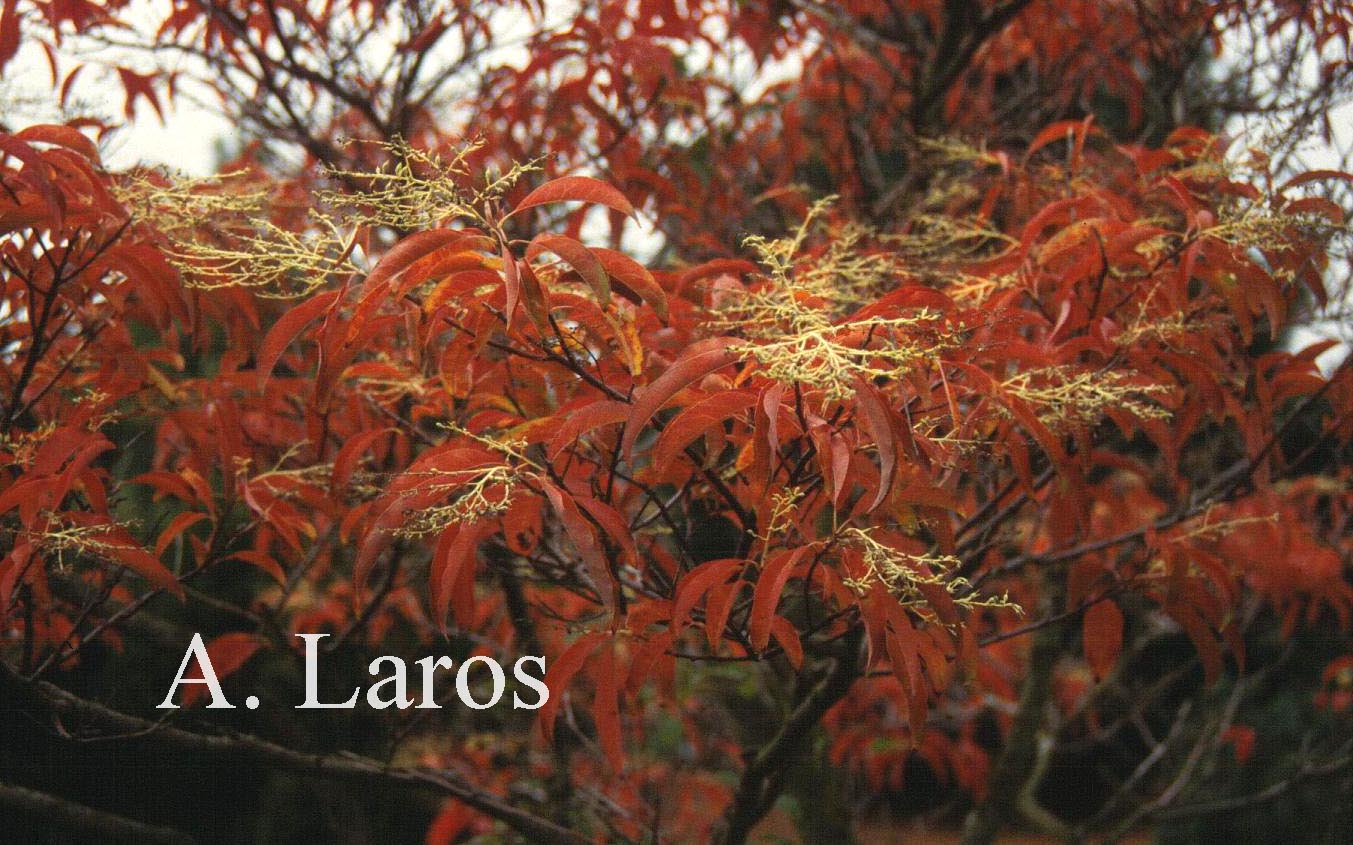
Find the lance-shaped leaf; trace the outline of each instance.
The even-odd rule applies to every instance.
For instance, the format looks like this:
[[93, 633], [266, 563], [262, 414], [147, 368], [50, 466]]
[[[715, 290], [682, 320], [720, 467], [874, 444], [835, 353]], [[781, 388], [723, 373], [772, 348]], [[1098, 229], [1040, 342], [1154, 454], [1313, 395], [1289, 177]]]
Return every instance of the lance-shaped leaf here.
[[782, 593], [795, 567], [813, 546], [800, 546], [794, 549], [785, 550], [773, 556], [760, 573], [753, 592], [753, 602], [748, 622], [749, 638], [752, 647], [758, 651], [764, 651], [768, 645], [772, 627], [772, 621]]
[[598, 400], [575, 410], [569, 410], [556, 415], [562, 418], [554, 435], [550, 440], [547, 447], [547, 453], [552, 460], [581, 435], [600, 427], [624, 422], [631, 412], [630, 406], [622, 402], [611, 400]]
[[200, 521], [208, 518], [207, 514], [190, 511], [186, 511], [175, 516], [157, 538], [154, 554], [157, 558], [163, 555], [166, 548], [173, 542], [188, 528]]
[[632, 567], [639, 568], [641, 561], [633, 534], [625, 518], [615, 508], [604, 502], [590, 497], [580, 496], [574, 498], [578, 505], [612, 540], [615, 548], [619, 549]]
[[528, 315], [541, 335], [545, 336], [551, 333], [549, 292], [528, 263], [516, 261], [515, 265], [523, 302]]
[[15, 138], [30, 142], [39, 142], [64, 147], [79, 153], [95, 164], [101, 163], [98, 148], [90, 138], [71, 126], [57, 125], [34, 125], [14, 133]]
[[603, 205], [633, 218], [635, 210], [627, 198], [615, 187], [594, 178], [582, 176], [565, 176], [546, 182], [533, 190], [514, 207], [512, 214], [534, 207], [554, 202], [573, 201]]
[[573, 496], [550, 482], [541, 481], [541, 485], [565, 531], [579, 553], [601, 601], [610, 610], [614, 609], [614, 597], [615, 577], [599, 545], [591, 522], [582, 514]]
[[383, 255], [368, 275], [362, 287], [362, 298], [377, 290], [381, 284], [390, 282], [421, 258], [446, 245], [459, 241], [481, 244], [482, 238], [468, 236], [465, 232], [449, 229], [434, 229], [414, 233], [404, 238]]
[[653, 465], [662, 468], [698, 437], [717, 426], [721, 429], [725, 420], [745, 411], [757, 401], [758, 394], [750, 390], [735, 390], [716, 393], [681, 411], [663, 430], [654, 449]]
[[681, 390], [698, 380], [738, 360], [739, 355], [731, 349], [740, 341], [730, 337], [717, 337], [695, 343], [657, 379], [639, 393], [630, 412], [622, 445], [623, 453], [628, 461], [631, 457], [634, 444], [639, 434], [657, 412]]
[[601, 632], [594, 631], [582, 635], [565, 649], [560, 655], [550, 662], [543, 681], [549, 691], [548, 699], [539, 711], [539, 722], [546, 742], [553, 743], [554, 726], [563, 703], [566, 690], [593, 651], [606, 640], [607, 635]]
[[771, 628], [771, 633], [784, 651], [786, 657], [790, 664], [796, 671], [802, 668], [804, 653], [800, 638], [797, 630], [791, 622], [783, 617], [778, 615], [773, 617]]
[[243, 550], [228, 555], [224, 560], [235, 559], [256, 567], [266, 573], [277, 583], [284, 586], [287, 582], [287, 577], [280, 565], [274, 557], [264, 552], [253, 550]]
[[526, 254], [527, 261], [533, 261], [544, 251], [552, 252], [568, 263], [591, 288], [594, 292], [598, 301], [603, 307], [611, 302], [611, 290], [608, 274], [600, 259], [590, 248], [575, 239], [562, 235], [550, 233], [541, 233], [534, 238], [528, 246]]
[[306, 326], [332, 307], [340, 295], [339, 291], [327, 291], [316, 295], [289, 310], [270, 328], [259, 349], [257, 360], [257, 370], [262, 380], [267, 380], [284, 351]]
[[590, 250], [600, 261], [610, 278], [613, 287], [623, 296], [637, 305], [645, 303], [652, 307], [662, 321], [666, 322], [669, 318], [668, 302], [666, 294], [649, 271], [637, 262], [622, 253], [605, 248], [597, 247]]
[[100, 536], [99, 541], [102, 552], [112, 559], [145, 578], [152, 584], [177, 596], [182, 600], [184, 596], [183, 587], [171, 572], [154, 556], [144, 549], [122, 527], [112, 527], [106, 535]]
[[[454, 599], [459, 595], [463, 598], [454, 608], [456, 620], [462, 624], [469, 624], [473, 609], [473, 582], [477, 560], [476, 553], [480, 541], [491, 529], [483, 524], [453, 526], [442, 532], [435, 547], [430, 566], [429, 597], [436, 623], [445, 630]], [[463, 601], [467, 583], [471, 602]]]
[[880, 465], [880, 480], [875, 495], [866, 512], [872, 512], [885, 500], [892, 487], [897, 472], [897, 445], [892, 418], [881, 393], [876, 387], [863, 379], [857, 379], [855, 385], [855, 402], [859, 422], [874, 442], [878, 453]]
[[354, 473], [363, 454], [382, 436], [389, 436], [394, 429], [388, 428], [376, 428], [360, 432], [346, 441], [335, 457], [331, 477], [331, 490], [338, 491], [344, 489]]
[[518, 266], [505, 239], [499, 234], [500, 253], [503, 264], [503, 275], [505, 295], [505, 313], [504, 318], [510, 326], [521, 297], [521, 281]]
[[742, 567], [746, 563], [743, 559], [728, 558], [708, 561], [697, 566], [682, 576], [676, 590], [671, 619], [671, 627], [676, 632], [680, 632], [690, 621], [691, 614], [699, 600], [715, 585], [725, 582], [732, 573]]

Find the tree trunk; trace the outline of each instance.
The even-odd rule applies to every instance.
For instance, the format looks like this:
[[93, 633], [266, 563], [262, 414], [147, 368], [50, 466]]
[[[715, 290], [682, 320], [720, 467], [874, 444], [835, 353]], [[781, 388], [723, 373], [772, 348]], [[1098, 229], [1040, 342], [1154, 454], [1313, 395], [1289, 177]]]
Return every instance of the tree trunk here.
[[1046, 707], [1050, 699], [1052, 671], [1060, 650], [1063, 628], [1061, 622], [1042, 626], [1035, 632], [1027, 672], [1013, 726], [991, 770], [986, 795], [969, 814], [965, 822], [962, 845], [990, 845], [1003, 824], [1016, 820], [1021, 795], [1036, 785], [1029, 783], [1038, 768], [1038, 735]]
[[752, 829], [772, 807], [785, 787], [787, 774], [811, 746], [813, 728], [825, 712], [845, 695], [859, 674], [859, 652], [863, 629], [857, 628], [845, 637], [840, 651], [823, 677], [806, 692], [779, 731], [748, 763], [734, 797], [714, 831], [711, 840], [716, 845], [744, 845]]

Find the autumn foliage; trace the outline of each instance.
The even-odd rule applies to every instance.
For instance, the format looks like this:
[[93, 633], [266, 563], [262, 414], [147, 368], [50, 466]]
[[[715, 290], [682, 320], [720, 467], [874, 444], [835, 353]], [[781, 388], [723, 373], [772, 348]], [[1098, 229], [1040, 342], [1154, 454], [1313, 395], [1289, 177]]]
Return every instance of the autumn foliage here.
[[[1266, 679], [1315, 637], [1301, 702], [1340, 743], [1349, 741], [1353, 371], [1283, 342], [1291, 329], [1341, 301], [1347, 172], [1303, 169], [1281, 149], [1232, 143], [1196, 92], [1161, 93], [1244, 24], [1307, 37], [1332, 97], [1344, 90], [1353, 13], [1345, 4], [1019, 2], [671, 3], [587, 4], [557, 20], [553, 4], [177, 4], [133, 50], [194, 56], [230, 115], [259, 139], [210, 179], [104, 167], [92, 121], [34, 125], [0, 133], [0, 623], [5, 709], [32, 715], [21, 730], [199, 756], [234, 773], [246, 807], [262, 806], [236, 765], [274, 767], [331, 787], [293, 751], [332, 761], [335, 781], [399, 790], [410, 817], [368, 828], [432, 841], [744, 842], [780, 802], [807, 841], [846, 841], [853, 826], [824, 827], [836, 801], [861, 819], [883, 802], [936, 806], [975, 843], [1020, 824], [1063, 835], [1128, 831], [1210, 812], [1201, 758], [1241, 767], [1267, 743], [1238, 713], [1263, 713]], [[372, 655], [545, 656], [550, 699], [538, 712], [386, 711], [298, 727], [287, 699], [301, 678], [298, 633], [326, 633], [337, 697], [363, 682]], [[119, 41], [126, 4], [7, 2], [0, 20], [0, 63], [26, 40], [60, 56], [62, 35]], [[229, 693], [263, 698], [259, 712], [154, 711], [193, 631], [202, 631]], [[183, 814], [74, 793], [100, 824], [166, 825], [272, 841], [258, 826], [206, 831]], [[111, 67], [129, 118], [165, 111], [182, 78]], [[1072, 807], [1038, 792], [1042, 778], [1088, 751], [1103, 765]], [[1351, 774], [1345, 745], [1274, 777], [1284, 792]], [[497, 63], [489, 49], [508, 15], [529, 22], [525, 61]], [[23, 765], [0, 754], [6, 801], [31, 814]], [[133, 698], [114, 679], [138, 664], [155, 670]], [[394, 46], [388, 66], [350, 49], [379, 36]], [[80, 72], [62, 66], [51, 96], [76, 97]], [[754, 88], [720, 63], [737, 61], [771, 80]]]

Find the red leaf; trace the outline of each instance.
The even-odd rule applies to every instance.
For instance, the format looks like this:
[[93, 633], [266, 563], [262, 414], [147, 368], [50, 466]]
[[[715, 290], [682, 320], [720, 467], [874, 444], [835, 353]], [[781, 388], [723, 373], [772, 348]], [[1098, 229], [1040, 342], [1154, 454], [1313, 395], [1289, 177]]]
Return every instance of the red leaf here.
[[141, 547], [122, 529], [115, 529], [107, 536], [101, 539], [102, 547], [109, 557], [137, 573], [158, 587], [172, 593], [181, 599], [185, 598], [183, 588], [173, 574], [154, 556]]
[[630, 413], [630, 406], [622, 402], [611, 400], [598, 400], [575, 410], [564, 410], [555, 416], [561, 417], [556, 432], [549, 442], [547, 452], [552, 461], [562, 450], [583, 434], [605, 425], [610, 425], [624, 422]]
[[1329, 169], [1316, 169], [1295, 176], [1283, 183], [1278, 189], [1277, 193], [1281, 194], [1292, 188], [1314, 181], [1335, 179], [1353, 183], [1353, 173]]
[[233, 553], [224, 559], [236, 559], [254, 566], [262, 570], [275, 580], [280, 585], [285, 586], [287, 579], [285, 573], [279, 564], [272, 556], [260, 551], [252, 550], [246, 550]]
[[755, 585], [752, 606], [748, 620], [749, 638], [752, 647], [758, 651], [764, 651], [768, 645], [774, 614], [785, 586], [796, 565], [812, 547], [802, 546], [794, 549], [782, 551], [771, 559], [762, 570]]
[[1102, 679], [1110, 673], [1122, 652], [1124, 616], [1113, 600], [1102, 600], [1086, 610], [1083, 621], [1083, 641], [1086, 660], [1097, 678]]
[[1, 72], [18, 51], [21, 40], [20, 20], [17, 10], [17, 0], [5, 0], [0, 7], [0, 70]]
[[[467, 579], [473, 580], [479, 542], [488, 529], [481, 525], [459, 525], [442, 532], [435, 547], [430, 567], [429, 597], [431, 602], [435, 621], [444, 628], [456, 593], [456, 587]], [[458, 606], [456, 616], [459, 623], [468, 624], [471, 620], [464, 617], [473, 609]]]
[[503, 266], [503, 273], [506, 303], [504, 316], [509, 326], [512, 322], [521, 293], [521, 282], [518, 267], [515, 258], [512, 254], [505, 239], [499, 234], [500, 249]]
[[0, 606], [8, 607], [12, 597], [14, 588], [27, 569], [33, 552], [33, 545], [27, 541], [21, 541], [15, 545], [9, 554], [0, 559]]
[[809, 414], [810, 423], [809, 434], [817, 450], [817, 460], [825, 483], [829, 485], [831, 493], [831, 501], [834, 506], [839, 506], [843, 495], [851, 488], [849, 476], [850, 451], [849, 444], [822, 418]]
[[681, 390], [696, 381], [738, 360], [739, 355], [730, 348], [741, 341], [730, 337], [717, 337], [698, 342], [687, 349], [683, 356], [666, 369], [659, 378], [638, 393], [627, 421], [622, 447], [626, 460], [630, 459], [635, 441], [642, 430], [658, 411]]
[[580, 555], [599, 597], [608, 610], [614, 610], [614, 595], [615, 577], [598, 543], [592, 524], [582, 514], [572, 496], [551, 483], [542, 481], [541, 485], [547, 496], [566, 533]]
[[708, 592], [706, 603], [705, 633], [711, 651], [717, 651], [734, 603], [741, 595], [746, 582], [739, 578], [720, 584], [713, 585]]
[[653, 466], [660, 468], [664, 466], [698, 437], [716, 426], [722, 430], [723, 421], [745, 410], [757, 401], [758, 393], [748, 390], [726, 390], [711, 395], [683, 410], [673, 418], [663, 430], [653, 450]]
[[524, 262], [516, 261], [515, 266], [524, 305], [528, 315], [541, 335], [548, 336], [552, 330], [549, 317], [551, 306], [549, 293], [530, 265]]
[[702, 596], [706, 594], [712, 586], [726, 581], [731, 573], [746, 563], [740, 559], [719, 559], [700, 564], [682, 576], [676, 590], [671, 620], [672, 631], [679, 633], [689, 622], [691, 612]]
[[578, 176], [565, 176], [545, 183], [533, 190], [516, 205], [511, 214], [533, 207], [554, 202], [571, 201], [599, 204], [613, 209], [633, 218], [635, 210], [627, 198], [618, 190], [609, 184], [590, 177]]
[[339, 291], [327, 291], [316, 295], [291, 309], [285, 314], [271, 327], [260, 346], [257, 361], [257, 370], [262, 380], [267, 380], [281, 355], [290, 344], [309, 323], [316, 319], [334, 304], [340, 295]]
[[542, 233], [534, 238], [528, 246], [526, 256], [529, 261], [533, 261], [540, 253], [548, 250], [566, 261], [593, 290], [599, 303], [604, 307], [610, 303], [611, 292], [608, 274], [600, 259], [586, 246], [580, 242], [566, 236], [548, 233]]
[[362, 294], [363, 299], [377, 290], [379, 285], [390, 281], [410, 267], [413, 263], [437, 249], [457, 241], [479, 240], [462, 231], [449, 229], [434, 229], [414, 233], [402, 239], [379, 259], [363, 283]]
[[559, 711], [563, 704], [565, 691], [592, 652], [607, 639], [607, 634], [594, 631], [582, 635], [549, 664], [543, 682], [550, 691], [547, 701], [539, 710], [539, 722], [546, 742], [553, 743], [554, 727]]
[[134, 118], [135, 110], [135, 103], [138, 98], [143, 98], [148, 101], [159, 117], [162, 124], [164, 123], [164, 114], [158, 96], [154, 90], [155, 74], [140, 74], [122, 66], [117, 69], [125, 93], [124, 110], [125, 116], [129, 119]]
[[638, 568], [641, 564], [640, 556], [628, 523], [620, 513], [609, 505], [599, 500], [589, 497], [577, 496], [574, 500], [587, 514], [612, 540], [633, 567]]
[[162, 556], [168, 545], [172, 542], [189, 527], [202, 520], [209, 518], [205, 513], [187, 511], [177, 515], [161, 533], [157, 541], [154, 554], [157, 558]]
[[1059, 140], [1071, 140], [1073, 144], [1073, 159], [1078, 159], [1080, 150], [1087, 136], [1103, 134], [1100, 129], [1091, 125], [1092, 117], [1081, 120], [1063, 120], [1051, 124], [1038, 133], [1027, 149], [1025, 156], [1027, 162], [1039, 149]]
[[599, 743], [608, 761], [615, 772], [620, 773], [624, 768], [624, 761], [619, 708], [619, 699], [621, 674], [617, 666], [614, 649], [608, 648], [603, 650], [594, 668], [595, 691], [593, 717]]
[[336, 455], [331, 476], [331, 489], [338, 491], [346, 487], [362, 456], [379, 437], [388, 435], [394, 430], [389, 428], [366, 430], [347, 440]]
[[666, 294], [649, 271], [637, 262], [620, 252], [600, 247], [591, 248], [592, 253], [597, 257], [610, 277], [613, 287], [622, 295], [637, 305], [645, 303], [652, 307], [662, 321], [666, 322], [669, 317], [668, 304]]
[[1203, 666], [1205, 683], [1210, 686], [1220, 677], [1224, 663], [1220, 646], [1213, 632], [1201, 615], [1194, 607], [1181, 603], [1174, 603], [1166, 608], [1167, 612], [1184, 630], [1198, 652], [1200, 661]]
[[[100, 163], [100, 155], [97, 147], [91, 139], [73, 127], [60, 125], [34, 125], [26, 128], [14, 134], [14, 137], [25, 141], [45, 143], [60, 146], [77, 152], [95, 164]], [[0, 56], [0, 62], [4, 57]]]
[[866, 512], [872, 512], [885, 500], [893, 485], [897, 468], [897, 444], [892, 423], [892, 417], [879, 390], [873, 385], [862, 379], [857, 379], [855, 401], [863, 427], [875, 444], [879, 455], [880, 469], [879, 487]]
[[804, 654], [798, 632], [788, 620], [781, 616], [775, 616], [772, 622], [771, 633], [780, 645], [792, 667], [797, 671], [801, 669], [803, 662]]
[[62, 194], [50, 176], [51, 169], [39, 151], [15, 137], [0, 133], [0, 152], [13, 156], [22, 162], [25, 166], [21, 173], [21, 180], [34, 188], [45, 200], [55, 228], [62, 228], [65, 202]]
[[1221, 740], [1232, 745], [1237, 762], [1244, 764], [1251, 758], [1257, 736], [1254, 727], [1242, 725], [1231, 725], [1221, 734]]
[[448, 799], [444, 803], [430, 825], [424, 837], [424, 845], [455, 845], [461, 834], [471, 827], [480, 817], [476, 811], [456, 799]]

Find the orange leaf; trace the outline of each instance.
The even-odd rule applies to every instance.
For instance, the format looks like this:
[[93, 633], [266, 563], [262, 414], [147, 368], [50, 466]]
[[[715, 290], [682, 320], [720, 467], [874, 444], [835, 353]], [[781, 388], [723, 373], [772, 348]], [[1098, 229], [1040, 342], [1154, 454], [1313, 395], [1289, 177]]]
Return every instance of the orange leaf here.
[[627, 198], [613, 186], [594, 178], [582, 176], [565, 176], [545, 183], [533, 190], [516, 205], [511, 214], [533, 207], [554, 202], [574, 201], [604, 205], [632, 218], [635, 214], [635, 210]]

